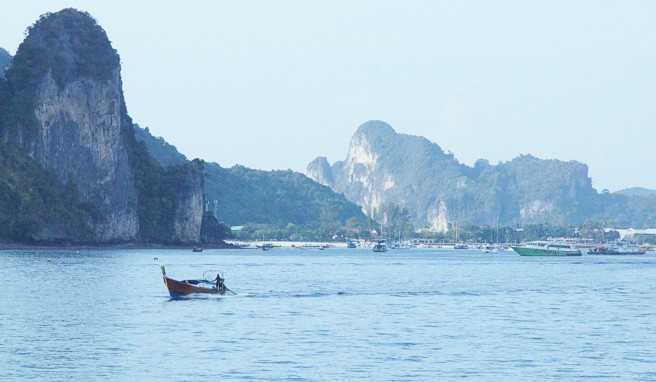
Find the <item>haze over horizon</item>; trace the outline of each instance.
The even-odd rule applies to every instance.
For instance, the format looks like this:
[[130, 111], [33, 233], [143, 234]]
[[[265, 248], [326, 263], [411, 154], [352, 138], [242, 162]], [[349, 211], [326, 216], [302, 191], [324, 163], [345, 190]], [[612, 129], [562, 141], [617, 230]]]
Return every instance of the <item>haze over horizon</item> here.
[[106, 31], [121, 57], [123, 81], [129, 113], [135, 121], [178, 147], [181, 152], [226, 166], [238, 163], [255, 168], [304, 170], [306, 164], [318, 155], [327, 156], [331, 162], [344, 159], [349, 139], [359, 124], [370, 119], [386, 120], [399, 133], [425, 136], [469, 165], [481, 157], [495, 163], [528, 153], [544, 158], [581, 161], [589, 165], [595, 188], [615, 190], [633, 186], [656, 188], [656, 178], [645, 174], [645, 169], [655, 165], [656, 115], [651, 104], [656, 90], [655, 62], [656, 26], [649, 23], [649, 14], [656, 10], [656, 4], [636, 2], [599, 5], [595, 2], [528, 4], [517, 1], [485, 3], [343, 1], [319, 4], [300, 2], [224, 3], [204, 2], [192, 8], [175, 2], [135, 2], [89, 3], [82, 1], [26, 1], [5, 6], [0, 31], [0, 46], [14, 54], [24, 35], [24, 30], [42, 14], [71, 6], [89, 12]]

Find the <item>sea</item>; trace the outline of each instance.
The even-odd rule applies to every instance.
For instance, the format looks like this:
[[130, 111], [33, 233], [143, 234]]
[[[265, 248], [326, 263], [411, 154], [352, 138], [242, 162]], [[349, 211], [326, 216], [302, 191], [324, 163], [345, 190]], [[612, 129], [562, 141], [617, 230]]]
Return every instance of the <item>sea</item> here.
[[[364, 249], [312, 249], [276, 248], [270, 251], [246, 250], [206, 250], [200, 254], [187, 250], [79, 250], [0, 251], [0, 381], [499, 381], [656, 381], [656, 255], [628, 256], [592, 256], [553, 258], [521, 257], [511, 252], [486, 253], [467, 250], [402, 250], [376, 254]], [[169, 276], [180, 279], [201, 277], [204, 271], [221, 272], [236, 296], [199, 295], [176, 299], [170, 298], [161, 278], [160, 265], [165, 265]]]

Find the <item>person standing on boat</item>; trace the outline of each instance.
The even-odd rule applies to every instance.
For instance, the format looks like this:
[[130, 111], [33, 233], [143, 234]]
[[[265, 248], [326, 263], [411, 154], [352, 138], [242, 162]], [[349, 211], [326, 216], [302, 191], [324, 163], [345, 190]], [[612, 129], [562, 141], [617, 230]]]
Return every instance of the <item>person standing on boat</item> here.
[[224, 293], [225, 291], [224, 279], [222, 278], [221, 277], [219, 273], [217, 273], [217, 276], [215, 280], [216, 282], [216, 286], [217, 290], [221, 293]]

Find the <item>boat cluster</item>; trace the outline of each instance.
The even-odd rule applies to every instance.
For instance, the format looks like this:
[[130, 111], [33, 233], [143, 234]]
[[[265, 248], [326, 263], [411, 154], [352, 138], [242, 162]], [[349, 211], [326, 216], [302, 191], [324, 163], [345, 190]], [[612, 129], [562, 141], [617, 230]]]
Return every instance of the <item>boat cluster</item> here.
[[429, 249], [481, 251], [487, 253], [499, 253], [512, 251], [522, 256], [568, 256], [595, 255], [640, 255], [650, 252], [656, 252], [656, 247], [644, 246], [638, 246], [633, 244], [620, 242], [603, 244], [567, 239], [555, 240], [526, 242], [513, 244], [509, 243], [440, 243], [415, 241], [399, 242], [394, 242], [390, 245], [384, 240], [356, 243], [360, 247], [370, 248], [375, 252], [385, 252], [389, 249], [408, 249], [412, 248]]
[[644, 255], [651, 248], [622, 243], [604, 244], [599, 244], [579, 243], [563, 241], [536, 241], [514, 246], [511, 248], [518, 254], [524, 256], [580, 256], [584, 254], [593, 255]]

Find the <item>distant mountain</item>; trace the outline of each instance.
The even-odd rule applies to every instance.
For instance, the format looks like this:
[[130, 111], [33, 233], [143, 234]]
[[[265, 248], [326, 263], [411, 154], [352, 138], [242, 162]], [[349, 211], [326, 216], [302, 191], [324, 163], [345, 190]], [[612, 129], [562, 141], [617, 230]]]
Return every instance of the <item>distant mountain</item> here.
[[349, 201], [342, 195], [336, 193], [329, 188], [318, 184], [302, 174], [291, 171], [263, 171], [250, 169], [240, 166], [235, 166], [227, 169], [214, 164], [207, 164], [205, 168], [205, 186], [206, 198], [211, 202], [216, 199], [219, 219], [231, 225], [244, 224], [272, 224], [285, 225], [290, 223], [298, 225], [319, 225], [341, 227], [350, 219], [354, 219], [363, 225], [367, 220], [358, 206]]
[[12, 57], [5, 49], [1, 48], [0, 49], [0, 78], [4, 78], [4, 73], [10, 64], [12, 59]]
[[632, 197], [656, 197], [656, 190], [649, 189], [640, 187], [632, 187], [615, 192], [615, 194], [627, 196]]
[[152, 159], [145, 147], [135, 139], [132, 121], [127, 112], [122, 89], [120, 59], [104, 31], [89, 14], [73, 9], [65, 9], [58, 12], [44, 15], [30, 27], [0, 85], [0, 235], [0, 239], [23, 242], [76, 243], [200, 243], [203, 217], [202, 163], [186, 162], [174, 167], [165, 168]]
[[574, 161], [544, 160], [526, 154], [508, 162], [492, 165], [487, 160], [480, 160], [472, 167], [459, 163], [453, 156], [425, 138], [397, 133], [390, 125], [381, 121], [368, 121], [358, 128], [351, 140], [346, 159], [330, 165], [326, 158], [318, 157], [307, 166], [307, 175], [318, 182], [327, 185], [362, 207], [369, 217], [386, 222], [390, 211], [400, 208], [407, 209], [416, 228], [427, 228], [436, 232], [447, 231], [450, 225], [469, 223], [484, 225], [508, 225], [534, 223], [577, 224], [593, 219], [603, 220], [622, 225], [642, 225], [655, 223], [656, 204], [637, 203], [645, 210], [618, 214], [620, 206], [631, 209], [637, 202], [626, 195], [601, 195], [593, 188], [586, 165]]
[[[350, 219], [365, 225], [368, 220], [357, 205], [349, 201], [343, 196], [297, 172], [289, 171], [265, 171], [255, 170], [240, 166], [224, 168], [212, 162], [204, 165], [204, 191], [209, 210], [214, 211], [220, 220], [229, 225], [264, 224], [286, 225], [291, 224], [307, 226], [342, 226]], [[165, 166], [175, 165], [185, 161], [186, 157], [161, 137], [155, 137], [146, 129], [135, 126], [136, 138], [143, 142], [152, 156]]]

